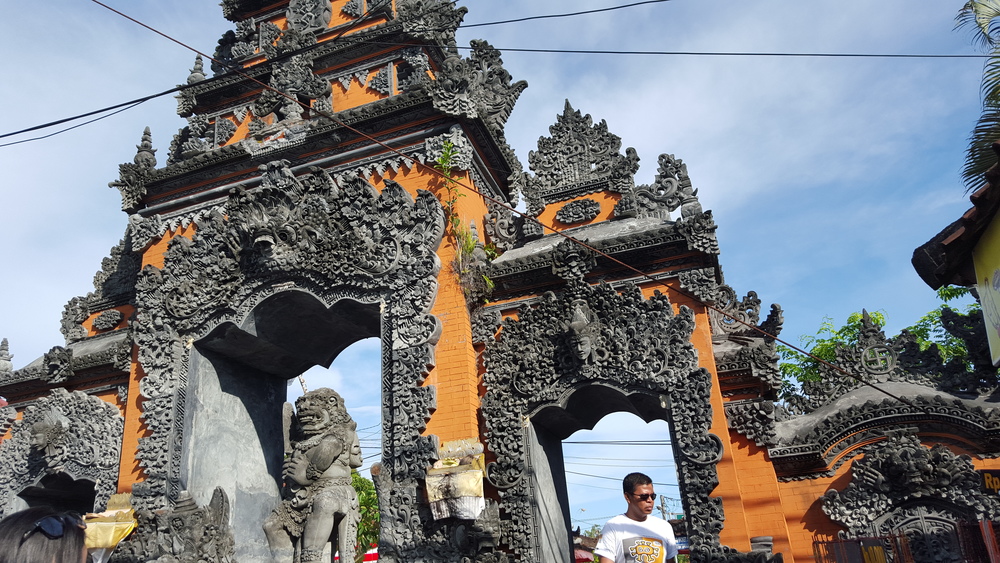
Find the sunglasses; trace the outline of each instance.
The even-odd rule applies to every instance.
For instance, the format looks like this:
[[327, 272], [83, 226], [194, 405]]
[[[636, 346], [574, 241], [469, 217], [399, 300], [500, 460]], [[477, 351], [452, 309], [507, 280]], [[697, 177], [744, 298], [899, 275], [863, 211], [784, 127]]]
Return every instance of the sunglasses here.
[[39, 531], [49, 539], [57, 539], [63, 537], [67, 526], [74, 526], [80, 529], [86, 529], [86, 524], [79, 514], [73, 512], [69, 512], [61, 515], [51, 516], [47, 516], [37, 521], [31, 529], [24, 533], [22, 537], [22, 542], [28, 538], [34, 533]]
[[640, 494], [630, 493], [634, 496], [641, 501], [645, 501], [650, 500], [655, 501], [657, 497], [657, 493], [648, 493]]

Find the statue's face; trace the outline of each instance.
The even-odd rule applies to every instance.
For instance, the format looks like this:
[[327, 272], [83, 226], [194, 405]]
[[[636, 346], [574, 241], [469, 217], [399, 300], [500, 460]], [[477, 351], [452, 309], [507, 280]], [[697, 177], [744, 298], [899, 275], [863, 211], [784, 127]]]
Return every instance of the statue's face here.
[[36, 423], [32, 428], [29, 440], [29, 445], [34, 448], [41, 449], [45, 447], [48, 441], [45, 428]]
[[327, 398], [317, 395], [305, 394], [296, 403], [296, 414], [303, 431], [307, 434], [321, 433], [332, 425], [332, 413], [339, 405], [335, 395]]
[[585, 335], [580, 335], [572, 339], [571, 343], [574, 351], [577, 357], [582, 360], [586, 360], [591, 355], [592, 349], [592, 341], [590, 337]]

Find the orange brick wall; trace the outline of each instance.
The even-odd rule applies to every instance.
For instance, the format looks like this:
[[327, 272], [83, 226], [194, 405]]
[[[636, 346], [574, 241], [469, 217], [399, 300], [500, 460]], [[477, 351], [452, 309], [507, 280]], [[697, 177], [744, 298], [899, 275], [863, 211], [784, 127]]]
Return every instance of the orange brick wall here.
[[[437, 407], [430, 420], [425, 433], [437, 435], [441, 442], [480, 437], [478, 411], [480, 403], [477, 355], [472, 343], [471, 324], [463, 290], [453, 268], [456, 247], [452, 235], [446, 234], [438, 251], [441, 267], [438, 277], [438, 294], [431, 312], [441, 321], [443, 330], [435, 351], [435, 365], [424, 384], [436, 387]], [[414, 197], [417, 189], [428, 190], [443, 198], [441, 178], [427, 169], [415, 167], [401, 172], [387, 172], [385, 177], [398, 183]], [[467, 227], [470, 221], [474, 221], [478, 232], [483, 233], [482, 218], [487, 211], [485, 201], [458, 186], [458, 193], [466, 194], [456, 199], [456, 210], [463, 226]], [[466, 173], [460, 173], [455, 176], [460, 182], [471, 185]], [[381, 178], [372, 178], [373, 184], [380, 189], [384, 186]]]
[[[695, 312], [696, 324], [691, 340], [698, 352], [699, 365], [712, 373], [713, 382], [710, 399], [713, 414], [710, 432], [723, 440], [723, 456], [717, 466], [719, 484], [711, 496], [722, 499], [725, 518], [725, 525], [719, 537], [722, 543], [743, 551], [749, 550], [749, 539], [752, 535], [748, 528], [748, 516], [743, 500], [743, 485], [741, 481], [747, 475], [741, 475], [735, 462], [733, 449], [727, 438], [729, 433], [724, 414], [722, 395], [719, 386], [711, 339], [711, 328], [706, 308], [702, 304], [672, 290], [677, 282], [669, 282], [665, 288], [662, 284], [648, 284], [643, 286], [643, 293], [647, 298], [653, 295], [657, 290], [668, 295], [675, 308], [686, 306]], [[756, 486], [752, 482], [746, 486]]]

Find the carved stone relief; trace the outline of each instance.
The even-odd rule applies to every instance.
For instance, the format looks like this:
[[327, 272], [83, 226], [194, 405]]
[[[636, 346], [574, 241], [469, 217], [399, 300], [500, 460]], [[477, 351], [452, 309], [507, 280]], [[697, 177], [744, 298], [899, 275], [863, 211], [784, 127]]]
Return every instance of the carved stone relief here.
[[[615, 192], [632, 190], [632, 177], [638, 169], [638, 158], [633, 148], [627, 149], [625, 156], [620, 153], [621, 139], [608, 131], [607, 124], [603, 120], [595, 125], [590, 115], [574, 109], [567, 101], [563, 112], [549, 128], [551, 136], [538, 138], [538, 151], [529, 151], [529, 168], [535, 174], [529, 176], [525, 194], [529, 202], [537, 207], [549, 202], [581, 194], [575, 192], [562, 194], [569, 188], [580, 186], [585, 194], [607, 188], [610, 181]], [[624, 181], [624, 185], [617, 183], [618, 179]]]
[[689, 339], [695, 325], [694, 314], [684, 306], [676, 315], [666, 295], [658, 294], [646, 300], [635, 286], [618, 293], [608, 285], [590, 286], [582, 282], [590, 262], [575, 246], [563, 241], [553, 255], [554, 269], [568, 284], [562, 293], [547, 292], [534, 307], [522, 307], [515, 318], [504, 319], [498, 337], [487, 341], [484, 379], [487, 389], [482, 406], [488, 448], [497, 456], [487, 467], [487, 479], [501, 491], [501, 541], [523, 561], [536, 561], [538, 549], [532, 505], [534, 492], [527, 476], [531, 471], [523, 428], [534, 414], [551, 407], [564, 408], [569, 394], [597, 384], [627, 395], [646, 394], [663, 408], [661, 416], [671, 425], [684, 509], [690, 520], [692, 555], [703, 560], [741, 560], [744, 556], [718, 543], [723, 521], [721, 500], [709, 496], [718, 483], [715, 465], [722, 456], [722, 440], [708, 432], [712, 417], [709, 402], [711, 375], [698, 365], [696, 352]]
[[556, 220], [562, 223], [567, 224], [581, 223], [589, 221], [597, 217], [600, 211], [600, 205], [597, 201], [587, 198], [585, 199], [572, 201], [566, 204], [559, 209], [556, 214]]
[[313, 33], [326, 29], [329, 25], [332, 14], [332, 6], [328, 0], [290, 0], [286, 11], [286, 15], [289, 27], [303, 33]]
[[471, 41], [472, 51], [470, 57], [464, 59], [456, 52], [445, 60], [429, 90], [435, 108], [449, 115], [483, 119], [487, 125], [497, 131], [502, 130], [519, 96], [527, 86], [525, 81], [512, 82], [512, 77], [503, 67], [499, 51], [484, 41]]
[[50, 475], [64, 474], [75, 480], [83, 479], [93, 483], [96, 495], [93, 510], [102, 509], [117, 487], [118, 469], [121, 452], [123, 420], [117, 408], [97, 398], [78, 391], [71, 392], [56, 387], [49, 396], [44, 397], [25, 409], [22, 419], [13, 423], [11, 438], [0, 442], [0, 511], [9, 514], [16, 495]]
[[216, 488], [208, 505], [200, 508], [186, 491], [182, 491], [170, 508], [156, 511], [137, 510], [137, 530], [116, 548], [112, 561], [120, 563], [135, 563], [149, 561], [196, 561], [210, 563], [235, 563], [235, 541], [229, 526], [230, 505], [225, 491], [221, 488]]
[[94, 319], [93, 326], [95, 330], [104, 331], [114, 329], [121, 323], [125, 316], [119, 311], [115, 309], [110, 309], [103, 312], [97, 317]]
[[[879, 443], [876, 450], [852, 462], [852, 482], [841, 491], [831, 490], [824, 494], [822, 508], [831, 519], [847, 527], [847, 534], [854, 536], [884, 535], [894, 531], [902, 531], [910, 537], [911, 547], [943, 542], [944, 558], [937, 558], [939, 552], [917, 554], [921, 561], [941, 561], [962, 560], [957, 544], [948, 545], [949, 531], [953, 533], [957, 520], [995, 519], [1000, 512], [1000, 498], [982, 491], [981, 479], [968, 456], [955, 454], [941, 443], [929, 448], [923, 446], [915, 435], [899, 431]], [[920, 526], [920, 520], [932, 522], [929, 526]]]

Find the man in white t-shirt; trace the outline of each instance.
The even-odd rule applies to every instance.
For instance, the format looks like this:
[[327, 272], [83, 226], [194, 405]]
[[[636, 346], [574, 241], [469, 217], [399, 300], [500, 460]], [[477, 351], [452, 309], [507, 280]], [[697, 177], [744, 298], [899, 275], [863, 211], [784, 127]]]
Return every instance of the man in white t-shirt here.
[[602, 534], [594, 553], [599, 556], [599, 563], [673, 563], [678, 551], [672, 528], [666, 521], [651, 515], [656, 497], [651, 479], [642, 473], [631, 473], [623, 479], [623, 491], [628, 507], [624, 514], [614, 517], [605, 524]]

